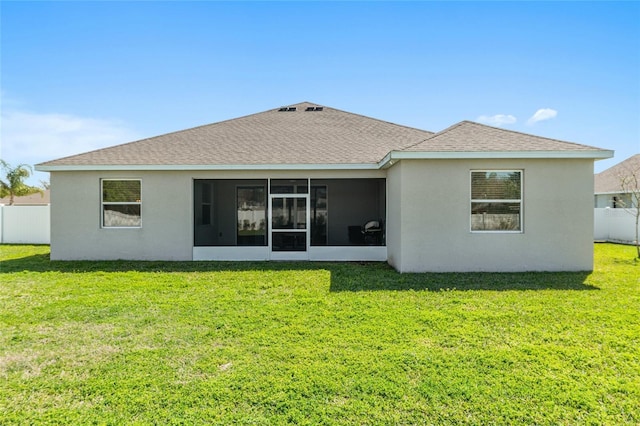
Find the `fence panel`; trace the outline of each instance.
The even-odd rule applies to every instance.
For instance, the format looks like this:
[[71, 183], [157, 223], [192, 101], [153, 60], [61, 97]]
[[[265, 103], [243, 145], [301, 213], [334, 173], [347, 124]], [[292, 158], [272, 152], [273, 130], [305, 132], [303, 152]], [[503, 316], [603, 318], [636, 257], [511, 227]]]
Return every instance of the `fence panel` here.
[[[6, 206], [0, 205], [0, 243], [37, 244], [50, 244], [50, 205], [36, 206]], [[595, 208], [594, 213], [594, 239], [598, 241], [605, 241], [635, 243], [635, 209], [625, 209]]]
[[597, 241], [605, 241], [631, 243], [635, 243], [635, 219], [636, 209], [624, 209], [602, 208], [596, 208], [594, 212], [594, 239]]
[[0, 205], [0, 243], [15, 244], [50, 244], [50, 205], [28, 206], [4, 206]]

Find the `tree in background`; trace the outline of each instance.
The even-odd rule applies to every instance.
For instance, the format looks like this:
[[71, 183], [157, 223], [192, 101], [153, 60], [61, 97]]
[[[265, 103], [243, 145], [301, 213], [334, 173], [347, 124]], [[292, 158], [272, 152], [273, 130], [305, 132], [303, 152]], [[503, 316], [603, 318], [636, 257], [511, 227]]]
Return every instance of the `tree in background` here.
[[639, 236], [640, 210], [640, 165], [633, 168], [627, 168], [624, 173], [619, 174], [620, 182], [620, 187], [623, 193], [629, 194], [629, 203], [621, 202], [624, 204], [624, 208], [635, 216], [635, 243], [637, 251], [637, 256], [640, 260], [640, 240]]
[[27, 185], [24, 181], [32, 175], [32, 167], [25, 164], [21, 164], [13, 167], [3, 160], [0, 159], [0, 166], [6, 179], [0, 179], [0, 199], [9, 195], [9, 205], [13, 205], [15, 196], [24, 196], [38, 193], [43, 194], [42, 188]]

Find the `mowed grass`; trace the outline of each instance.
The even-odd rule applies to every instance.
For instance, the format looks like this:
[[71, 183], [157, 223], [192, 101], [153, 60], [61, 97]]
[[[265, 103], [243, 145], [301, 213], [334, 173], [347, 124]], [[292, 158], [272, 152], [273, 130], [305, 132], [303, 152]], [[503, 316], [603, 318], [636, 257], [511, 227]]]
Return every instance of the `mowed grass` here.
[[385, 264], [329, 263], [84, 262], [49, 262], [47, 246], [0, 246], [0, 424], [372, 424], [640, 424], [640, 262], [634, 261], [634, 247], [597, 244], [594, 273], [456, 274], [398, 274]]

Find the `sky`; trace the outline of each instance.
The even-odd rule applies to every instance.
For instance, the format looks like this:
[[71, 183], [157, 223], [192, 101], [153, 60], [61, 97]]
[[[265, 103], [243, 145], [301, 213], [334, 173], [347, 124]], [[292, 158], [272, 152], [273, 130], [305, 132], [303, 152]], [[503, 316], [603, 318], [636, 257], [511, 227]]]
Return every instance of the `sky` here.
[[[0, 157], [11, 164], [34, 164], [70, 155], [306, 101], [426, 130], [439, 131], [465, 119], [509, 129], [614, 150], [615, 158], [595, 162], [596, 173], [640, 152], [640, 2], [307, 2], [156, 2], [152, 1], [84, 2], [19, 2], [0, 0]], [[36, 172], [29, 183], [48, 180], [48, 173]]]

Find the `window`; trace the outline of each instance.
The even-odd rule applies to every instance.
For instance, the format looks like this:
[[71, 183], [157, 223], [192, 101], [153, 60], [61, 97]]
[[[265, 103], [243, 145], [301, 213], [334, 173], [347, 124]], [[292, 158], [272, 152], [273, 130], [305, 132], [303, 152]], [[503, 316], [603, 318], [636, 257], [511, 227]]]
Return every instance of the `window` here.
[[102, 227], [107, 228], [112, 227], [114, 228], [141, 227], [141, 181], [132, 179], [120, 180], [102, 179]]
[[471, 231], [516, 232], [522, 232], [522, 170], [483, 170], [481, 171], [471, 171]]

